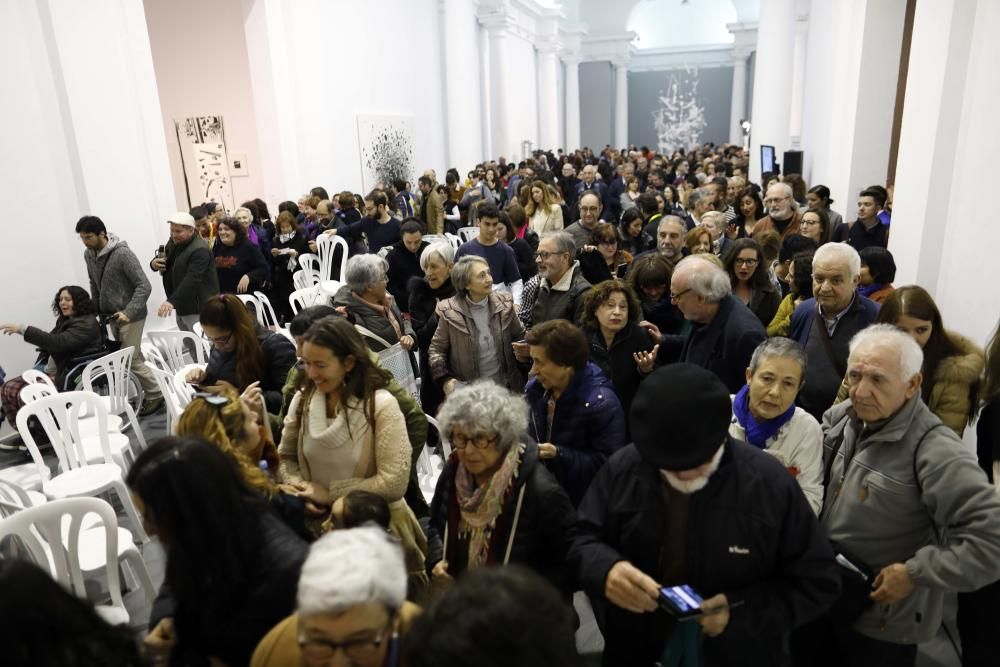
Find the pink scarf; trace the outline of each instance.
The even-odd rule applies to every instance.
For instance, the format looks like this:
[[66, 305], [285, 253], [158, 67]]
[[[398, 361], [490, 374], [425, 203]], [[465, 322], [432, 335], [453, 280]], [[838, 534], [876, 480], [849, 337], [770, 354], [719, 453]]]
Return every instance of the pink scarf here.
[[488, 482], [476, 489], [473, 475], [461, 464], [457, 466], [455, 484], [460, 517], [458, 532], [460, 537], [469, 536], [468, 569], [487, 564], [492, 534], [499, 516], [503, 508], [503, 502], [508, 492], [514, 485], [524, 449], [523, 443], [510, 448], [501, 465]]

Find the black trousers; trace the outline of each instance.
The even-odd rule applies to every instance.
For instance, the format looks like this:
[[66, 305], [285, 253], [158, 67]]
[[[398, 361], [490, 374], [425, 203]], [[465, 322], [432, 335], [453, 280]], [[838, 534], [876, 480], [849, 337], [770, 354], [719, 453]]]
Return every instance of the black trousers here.
[[821, 618], [794, 631], [791, 642], [794, 667], [914, 667], [916, 662], [917, 644], [899, 644], [873, 639], [842, 625], [835, 624], [825, 617]]
[[958, 598], [957, 626], [961, 639], [963, 667], [995, 667], [1000, 653], [1000, 593], [1000, 582], [996, 582], [971, 593], [959, 593]]

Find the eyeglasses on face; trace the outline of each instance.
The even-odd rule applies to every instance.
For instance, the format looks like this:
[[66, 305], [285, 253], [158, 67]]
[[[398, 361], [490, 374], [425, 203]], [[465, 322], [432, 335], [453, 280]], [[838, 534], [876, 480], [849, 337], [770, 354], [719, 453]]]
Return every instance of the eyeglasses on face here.
[[499, 437], [480, 434], [469, 436], [453, 432], [450, 439], [454, 449], [461, 450], [471, 443], [477, 449], [485, 449], [497, 443]]
[[301, 635], [297, 640], [306, 664], [327, 664], [331, 662], [338, 651], [342, 651], [351, 662], [367, 662], [376, 657], [379, 648], [388, 634], [388, 628], [384, 628], [376, 637], [339, 642], [335, 642], [324, 638], [305, 637]]
[[569, 254], [564, 252], [556, 252], [540, 251], [536, 253], [535, 257], [544, 261], [546, 261], [551, 257], [564, 254]]
[[734, 264], [747, 267], [756, 266], [760, 261], [756, 258], [735, 258]]
[[203, 339], [217, 346], [223, 346], [227, 344], [232, 339], [233, 333], [231, 332], [225, 336], [214, 338], [209, 336], [204, 333], [201, 335]]
[[774, 198], [769, 198], [764, 200], [764, 204], [769, 206], [786, 200], [791, 197], [785, 196], [786, 197]]
[[670, 296], [671, 301], [677, 301], [681, 298], [686, 294], [691, 291], [691, 287], [675, 294], [671, 291]]

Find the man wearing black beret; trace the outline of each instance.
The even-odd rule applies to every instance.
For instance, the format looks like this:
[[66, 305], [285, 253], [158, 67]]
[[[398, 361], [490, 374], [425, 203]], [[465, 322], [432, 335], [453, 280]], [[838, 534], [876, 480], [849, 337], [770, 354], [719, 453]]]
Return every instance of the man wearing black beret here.
[[[773, 456], [728, 436], [732, 405], [727, 388], [715, 374], [692, 364], [678, 363], [658, 369], [643, 381], [632, 405], [630, 419], [634, 442], [615, 453], [598, 473], [579, 507], [580, 530], [570, 550], [570, 558], [592, 603], [605, 640], [603, 665], [702, 664], [708, 666], [788, 666], [787, 637], [792, 629], [820, 615], [838, 597], [840, 580], [833, 552], [796, 480]], [[660, 607], [661, 588], [686, 585], [702, 597], [701, 614], [692, 620], [682, 620]]]

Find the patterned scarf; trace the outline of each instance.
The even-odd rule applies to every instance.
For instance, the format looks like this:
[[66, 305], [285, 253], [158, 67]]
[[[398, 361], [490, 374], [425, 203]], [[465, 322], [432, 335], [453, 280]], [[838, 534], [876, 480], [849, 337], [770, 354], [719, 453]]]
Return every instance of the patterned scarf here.
[[468, 569], [486, 565], [489, 553], [491, 538], [498, 518], [503, 508], [503, 502], [509, 490], [513, 487], [525, 447], [522, 443], [510, 448], [501, 465], [488, 482], [476, 489], [473, 475], [460, 463], [457, 467], [455, 482], [460, 518], [458, 530], [459, 537], [469, 536]]

